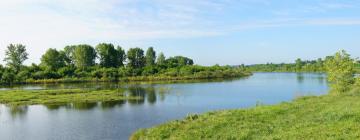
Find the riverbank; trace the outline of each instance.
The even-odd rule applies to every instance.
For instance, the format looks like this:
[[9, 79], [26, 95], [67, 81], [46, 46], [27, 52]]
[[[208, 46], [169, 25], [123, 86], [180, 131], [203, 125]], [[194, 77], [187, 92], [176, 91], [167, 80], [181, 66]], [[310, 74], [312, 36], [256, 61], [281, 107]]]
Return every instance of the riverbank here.
[[[0, 92], [0, 104], [15, 105], [23, 105], [46, 104], [57, 104], [61, 103], [82, 102], [112, 101], [121, 100], [137, 99], [141, 99], [143, 97], [131, 96], [125, 96], [124, 91], [114, 90], [97, 90], [89, 88], [90, 89], [64, 89], [42, 90], [6, 90]], [[234, 73], [233, 75], [211, 76], [204, 77], [200, 76], [169, 77], [144, 76], [123, 78], [119, 81], [126, 82], [159, 82], [164, 81], [168, 82], [192, 80], [212, 80], [224, 79], [222, 80], [237, 78], [246, 77], [252, 75], [251, 73]], [[45, 84], [68, 83], [74, 83], [97, 82], [111, 82], [111, 80], [87, 79], [47, 79], [45, 80], [37, 80], [25, 83], [28, 84]]]
[[197, 73], [193, 75], [183, 76], [168, 76], [162, 75], [142, 76], [122, 77], [114, 79], [112, 78], [71, 78], [49, 79], [28, 79], [23, 82], [19, 82], [12, 85], [31, 84], [44, 84], [65, 83], [76, 83], [97, 82], [147, 82], [168, 81], [173, 81], [194, 80], [204, 80], [221, 79], [225, 79], [238, 78], [251, 76], [252, 74], [251, 72], [232, 70], [233, 71], [223, 72], [216, 71], [212, 72], [203, 72]]
[[230, 110], [210, 112], [202, 115], [190, 115], [183, 120], [179, 120], [160, 125], [153, 128], [139, 130], [132, 135], [131, 139], [135, 140], [140, 139], [326, 139], [330, 138], [337, 139], [358, 139], [360, 136], [360, 128], [358, 125], [360, 122], [360, 97], [359, 90], [353, 90], [352, 92], [340, 95], [325, 95], [317, 97], [302, 97], [289, 103], [282, 103], [278, 105], [268, 106], [258, 106], [250, 109]]
[[48, 104], [52, 104], [71, 103], [76, 102], [78, 103], [85, 102], [112, 101], [127, 100], [135, 100], [140, 99], [143, 97], [133, 96], [129, 96], [125, 94], [123, 90], [95, 90], [73, 89], [60, 89], [56, 90], [8, 90], [0, 92], [0, 104], [13, 105], [19, 106], [20, 105]]

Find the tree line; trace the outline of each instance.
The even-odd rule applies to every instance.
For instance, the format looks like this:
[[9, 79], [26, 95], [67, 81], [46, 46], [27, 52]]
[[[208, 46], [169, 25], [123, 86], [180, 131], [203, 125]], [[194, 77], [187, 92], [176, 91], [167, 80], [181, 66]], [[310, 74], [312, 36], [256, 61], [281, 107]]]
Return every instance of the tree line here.
[[28, 59], [28, 54], [26, 50], [26, 46], [21, 44], [9, 44], [5, 53], [5, 58], [6, 66], [0, 65], [0, 84], [23, 83], [29, 83], [39, 81], [39, 80], [46, 81], [46, 79], [65, 79], [70, 80], [79, 79], [96, 80], [101, 79], [107, 81], [116, 81], [120, 78], [141, 76], [172, 77], [196, 77], [200, 78], [223, 77], [231, 77], [241, 75], [239, 70], [234, 71], [232, 67], [228, 66], [223, 67], [219, 66], [207, 67], [194, 65], [194, 61], [190, 58], [182, 56], [177, 56], [166, 58], [163, 53], [157, 54], [153, 47], [149, 47], [146, 52], [142, 49], [137, 47], [125, 51], [122, 47], [114, 45], [110, 43], [100, 43], [94, 47], [84, 44], [66, 46], [63, 50], [59, 50], [52, 48], [49, 49], [42, 55], [40, 64], [32, 64], [28, 66], [23, 65], [24, 61]]
[[[265, 72], [326, 72], [326, 68], [325, 63], [333, 59], [335, 57], [333, 56], [327, 56], [324, 58], [319, 58], [315, 60], [303, 60], [299, 58], [294, 61], [294, 63], [286, 63], [275, 64], [273, 63], [261, 64], [249, 65], [245, 67], [250, 71]], [[360, 65], [359, 61], [354, 61], [355, 69], [356, 72], [360, 72]]]
[[324, 59], [320, 58], [316, 59], [318, 60], [304, 61], [300, 59], [296, 59], [294, 63], [286, 64], [285, 63], [279, 64], [274, 64], [270, 63], [266, 64], [261, 64], [246, 66], [246, 70], [247, 69], [251, 71], [272, 72], [322, 72], [326, 73], [330, 88], [330, 93], [337, 94], [348, 93], [346, 92], [353, 91], [358, 92], [360, 87], [360, 77], [356, 76], [357, 73], [360, 73], [360, 62], [352, 57], [346, 51], [342, 50], [331, 56], [326, 56]]

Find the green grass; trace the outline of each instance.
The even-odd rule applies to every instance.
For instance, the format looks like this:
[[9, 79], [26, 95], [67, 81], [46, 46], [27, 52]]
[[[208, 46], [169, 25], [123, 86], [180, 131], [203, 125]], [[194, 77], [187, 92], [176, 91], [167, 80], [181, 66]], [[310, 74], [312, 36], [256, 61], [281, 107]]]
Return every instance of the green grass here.
[[108, 101], [124, 100], [131, 99], [138, 99], [141, 97], [135, 97], [125, 96], [124, 91], [112, 90], [92, 90], [72, 89], [62, 89], [58, 90], [16, 90], [0, 91], [0, 103], [10, 105], [23, 105], [46, 104], [57, 104], [61, 103], [82, 102], [87, 102]]
[[201, 115], [191, 115], [182, 120], [177, 120], [152, 128], [142, 129], [134, 133], [131, 138], [132, 140], [141, 139], [149, 140], [162, 139], [198, 140], [203, 139], [245, 139], [300, 139], [360, 139], [360, 92], [351, 92], [351, 93], [340, 95], [326, 95], [318, 97], [302, 97], [290, 103], [282, 103], [278, 105], [268, 106], [260, 106], [248, 109], [232, 110], [220, 111], [212, 112]]

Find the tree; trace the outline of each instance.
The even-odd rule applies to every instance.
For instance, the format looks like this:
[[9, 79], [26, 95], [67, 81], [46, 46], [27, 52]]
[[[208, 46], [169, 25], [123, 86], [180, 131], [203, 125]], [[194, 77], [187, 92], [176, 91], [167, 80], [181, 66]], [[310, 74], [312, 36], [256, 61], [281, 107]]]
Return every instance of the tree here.
[[157, 62], [155, 62], [159, 65], [164, 65], [165, 63], [166, 58], [163, 53], [160, 53], [157, 59]]
[[354, 75], [355, 71], [354, 70], [355, 62], [346, 51], [342, 50], [343, 51], [338, 52], [332, 57], [328, 57], [327, 61], [325, 63], [325, 68], [328, 74], [328, 79], [331, 89], [332, 92], [341, 93], [348, 91], [353, 83], [354, 83]]
[[187, 65], [193, 65], [193, 60], [189, 58], [181, 56], [176, 56], [174, 57], [170, 57], [170, 58], [166, 60], [166, 62], [169, 68], [170, 67], [179, 67]]
[[132, 48], [128, 50], [127, 55], [129, 62], [128, 61], [128, 66], [132, 68], [140, 68], [144, 67], [145, 62], [144, 51], [140, 48]]
[[72, 46], [67, 46], [63, 49], [65, 50], [60, 53], [64, 53], [65, 57], [65, 59], [64, 57], [67, 66], [73, 66], [74, 64], [74, 54], [76, 46], [77, 45], [70, 45]]
[[63, 53], [61, 53], [55, 49], [48, 49], [44, 55], [42, 56], [41, 61], [41, 65], [45, 66], [47, 69], [52, 70], [58, 70], [60, 68], [65, 66], [65, 62], [64, 57], [65, 59], [65, 54]]
[[153, 66], [155, 63], [156, 57], [156, 53], [153, 48], [154, 47], [150, 47], [146, 52], [146, 58], [145, 56], [146, 60], [146, 65], [149, 66]]
[[14, 72], [10, 70], [5, 70], [3, 74], [2, 73], [1, 82], [6, 84], [10, 84], [14, 83], [15, 79], [15, 75], [16, 76]]
[[318, 58], [316, 62], [316, 65], [317, 71], [323, 71], [323, 62], [322, 58]]
[[97, 55], [98, 53], [100, 60], [100, 65], [103, 67], [109, 68], [110, 67], [118, 67], [120, 62], [119, 61], [118, 56], [119, 58], [119, 53], [115, 48], [113, 44], [111, 44], [101, 43], [96, 46]]
[[124, 66], [124, 62], [126, 59], [126, 55], [124, 50], [119, 46], [118, 46], [116, 50], [117, 50], [118, 54], [117, 58], [118, 60], [117, 59], [118, 63], [119, 68], [120, 67]]
[[84, 45], [77, 45], [74, 50], [74, 56], [75, 66], [80, 69], [85, 69], [87, 67], [96, 65], [95, 64], [96, 52], [94, 48], [92, 46], [83, 44]]
[[24, 61], [28, 59], [28, 53], [26, 51], [26, 46], [25, 46], [21, 44], [10, 44], [7, 48], [4, 61], [6, 61], [8, 66], [16, 72], [16, 73], [19, 72], [22, 65]]
[[295, 65], [296, 69], [297, 72], [301, 71], [302, 67], [303, 67], [303, 63], [301, 59], [299, 58], [297, 59], [296, 59], [295, 63], [296, 67]]

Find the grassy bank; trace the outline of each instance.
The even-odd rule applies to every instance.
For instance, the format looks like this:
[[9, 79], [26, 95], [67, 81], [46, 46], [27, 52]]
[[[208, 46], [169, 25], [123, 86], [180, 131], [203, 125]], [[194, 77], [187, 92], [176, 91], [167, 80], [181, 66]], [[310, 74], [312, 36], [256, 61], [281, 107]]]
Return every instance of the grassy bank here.
[[124, 100], [133, 99], [138, 99], [142, 97], [126, 96], [123, 91], [113, 90], [95, 90], [71, 89], [62, 89], [60, 90], [18, 90], [0, 91], [0, 104], [15, 105], [22, 105], [45, 104], [57, 104], [61, 103], [82, 102], [87, 102], [108, 101]]
[[42, 84], [61, 83], [75, 83], [96, 82], [137, 82], [141, 81], [142, 82], [163, 81], [173, 81], [194, 80], [203, 80], [222, 79], [226, 79], [237, 78], [246, 77], [252, 75], [250, 72], [238, 71], [220, 72], [222, 71], [218, 72], [203, 72], [192, 75], [182, 76], [169, 76], [163, 75], [141, 76], [133, 76], [117, 78], [116, 79], [112, 78], [90, 78], [92, 77], [86, 78], [71, 78], [49, 79], [28, 79], [23, 82], [18, 82], [15, 84]]
[[318, 97], [302, 97], [290, 103], [282, 103], [278, 105], [268, 106], [260, 106], [249, 109], [210, 112], [202, 115], [191, 115], [182, 120], [173, 121], [153, 128], [139, 130], [130, 138], [134, 140], [141, 139], [189, 139], [193, 140], [198, 139], [360, 139], [360, 94], [357, 90], [350, 93], [341, 95], [326, 95]]

